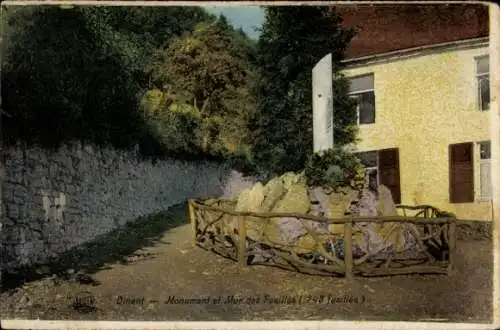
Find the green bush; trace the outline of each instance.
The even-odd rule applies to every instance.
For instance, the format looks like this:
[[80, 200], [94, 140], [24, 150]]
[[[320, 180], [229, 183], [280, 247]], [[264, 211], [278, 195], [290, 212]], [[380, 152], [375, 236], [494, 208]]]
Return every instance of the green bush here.
[[308, 186], [319, 186], [331, 191], [335, 191], [339, 188], [349, 186], [356, 189], [362, 188], [364, 180], [363, 172], [364, 168], [359, 159], [353, 154], [346, 151], [341, 148], [334, 148], [318, 153], [316, 153], [309, 157], [305, 167], [305, 174]]

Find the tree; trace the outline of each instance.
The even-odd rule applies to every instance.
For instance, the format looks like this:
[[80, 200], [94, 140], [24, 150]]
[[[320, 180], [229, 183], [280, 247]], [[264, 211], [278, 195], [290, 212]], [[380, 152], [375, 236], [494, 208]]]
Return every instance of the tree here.
[[163, 121], [164, 131], [169, 131], [168, 127], [176, 124], [171, 113], [178, 113], [174, 116], [190, 116], [196, 127], [191, 136], [202, 151], [214, 154], [229, 154], [236, 153], [244, 149], [247, 124], [253, 110], [252, 95], [249, 88], [252, 78], [252, 69], [249, 65], [248, 56], [253, 52], [252, 44], [230, 26], [225, 17], [221, 15], [216, 22], [200, 23], [191, 33], [175, 39], [166, 50], [160, 53], [153, 67], [153, 81], [157, 92], [149, 91], [148, 97], [155, 93], [164, 99], [160, 102], [153, 102], [155, 106], [146, 111], [156, 113], [158, 120]]
[[256, 113], [251, 124], [253, 146], [252, 150], [258, 167], [262, 170], [276, 174], [302, 169], [313, 152], [312, 111], [312, 69], [318, 61], [328, 53], [332, 53], [334, 81], [334, 136], [336, 145], [344, 145], [354, 141], [356, 136], [356, 116], [354, 102], [348, 98], [348, 83], [340, 72], [343, 54], [353, 35], [353, 31], [342, 28], [340, 17], [327, 7], [311, 6], [291, 6], [287, 7], [266, 7], [266, 16], [257, 45], [256, 63], [259, 68], [259, 79], [256, 91], [258, 100]]
[[152, 65], [155, 53], [168, 47], [172, 40], [192, 31], [195, 26], [201, 22], [212, 22], [216, 21], [216, 16], [209, 13], [201, 7], [172, 6], [162, 7], [137, 7], [90, 7], [86, 9], [101, 17], [105, 16], [109, 31], [111, 31], [110, 40], [116, 40], [118, 45], [127, 56], [128, 60], [127, 66], [132, 72], [142, 88], [151, 88]]
[[149, 153], [159, 153], [155, 139], [149, 132], [150, 128], [144, 121], [139, 110], [139, 98], [148, 84], [152, 57], [155, 51], [192, 28], [197, 23], [205, 19], [212, 20], [216, 19], [201, 8], [193, 7], [144, 8], [138, 7], [94, 7], [86, 6], [64, 9], [54, 6], [10, 7], [6, 16], [5, 38], [2, 45], [5, 51], [2, 88], [5, 109], [13, 118], [5, 118], [5, 135], [9, 144], [20, 140], [45, 146], [56, 147], [62, 143], [74, 140], [83, 140], [99, 144], [109, 144], [119, 147], [130, 147], [138, 143], [150, 149]]
[[4, 68], [4, 81], [3, 88], [5, 107], [12, 117], [5, 120], [7, 142], [11, 143], [20, 140], [49, 147], [56, 147], [65, 141], [85, 140], [100, 144], [110, 144], [120, 147], [130, 146], [139, 141], [143, 132], [140, 116], [137, 111], [137, 96], [140, 90], [126, 67], [123, 54], [109, 39], [110, 34], [105, 23], [105, 17], [97, 15], [94, 8], [82, 7], [77, 9], [65, 10], [58, 7], [41, 6], [37, 7], [20, 8], [8, 14], [8, 29]]

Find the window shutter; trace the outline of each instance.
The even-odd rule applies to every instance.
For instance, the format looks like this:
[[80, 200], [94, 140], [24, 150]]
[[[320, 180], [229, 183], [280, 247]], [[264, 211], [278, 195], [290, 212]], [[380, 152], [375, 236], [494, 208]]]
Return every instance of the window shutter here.
[[397, 148], [392, 149], [379, 150], [379, 176], [380, 184], [387, 186], [390, 190], [394, 200], [395, 204], [400, 204], [401, 202], [400, 174], [399, 169], [399, 153]]
[[449, 150], [450, 172], [449, 184], [450, 198], [450, 203], [468, 203], [474, 201], [474, 182], [473, 159], [473, 143], [462, 143], [460, 144], [456, 144], [450, 145]]

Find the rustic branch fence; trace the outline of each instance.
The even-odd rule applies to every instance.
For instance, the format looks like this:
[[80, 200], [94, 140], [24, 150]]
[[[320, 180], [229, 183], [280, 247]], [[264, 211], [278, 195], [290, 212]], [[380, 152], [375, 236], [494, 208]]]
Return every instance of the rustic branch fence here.
[[[456, 229], [456, 220], [453, 214], [441, 211], [431, 206], [412, 206], [398, 205], [398, 212], [403, 216], [355, 217], [346, 217], [339, 219], [331, 219], [307, 214], [239, 212], [234, 211], [235, 201], [221, 199], [200, 199], [189, 201], [189, 212], [192, 228], [192, 235], [193, 244], [239, 262], [243, 266], [250, 264], [265, 264], [312, 274], [331, 275], [339, 275], [351, 279], [354, 275], [371, 276], [413, 274], [420, 273], [451, 274], [455, 257]], [[355, 256], [355, 247], [353, 237], [358, 225], [369, 224], [405, 224], [415, 239], [418, 250], [415, 255], [407, 256], [402, 253], [389, 253], [382, 259], [376, 256], [382, 251], [375, 251]], [[264, 226], [280, 218], [297, 219], [315, 243], [309, 251], [298, 251], [296, 246], [272, 242], [265, 234], [261, 237], [251, 237], [248, 231], [253, 230], [249, 223], [258, 219]], [[343, 257], [334, 251], [327, 251], [324, 242], [328, 240], [327, 236], [314, 231], [312, 223], [344, 225], [341, 240], [343, 244]], [[259, 261], [254, 261], [258, 255], [257, 250], [266, 255]], [[412, 212], [412, 216], [406, 215]]]

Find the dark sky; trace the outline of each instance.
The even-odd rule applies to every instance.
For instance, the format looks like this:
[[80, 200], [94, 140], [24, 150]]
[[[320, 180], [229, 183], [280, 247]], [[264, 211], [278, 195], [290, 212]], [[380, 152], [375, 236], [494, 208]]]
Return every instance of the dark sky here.
[[210, 12], [215, 14], [219, 14], [221, 13], [225, 15], [235, 28], [239, 28], [240, 27], [246, 32], [248, 36], [255, 39], [259, 37], [259, 32], [254, 29], [259, 28], [262, 24], [264, 20], [264, 11], [260, 8], [256, 6], [248, 7], [250, 6], [230, 6], [232, 7], [224, 6], [204, 6], [205, 9]]

